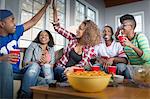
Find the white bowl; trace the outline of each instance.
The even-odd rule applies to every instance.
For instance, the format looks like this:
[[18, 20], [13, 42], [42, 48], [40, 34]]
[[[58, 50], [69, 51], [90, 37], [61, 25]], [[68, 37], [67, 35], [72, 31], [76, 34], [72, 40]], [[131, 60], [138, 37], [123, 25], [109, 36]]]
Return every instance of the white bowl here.
[[117, 83], [123, 83], [124, 77], [125, 76], [119, 75], [114, 75], [114, 81]]

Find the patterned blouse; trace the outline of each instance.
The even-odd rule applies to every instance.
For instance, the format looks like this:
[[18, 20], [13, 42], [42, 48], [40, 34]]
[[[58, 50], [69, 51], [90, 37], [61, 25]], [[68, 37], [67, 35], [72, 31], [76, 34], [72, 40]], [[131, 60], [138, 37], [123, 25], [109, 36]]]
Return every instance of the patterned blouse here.
[[[65, 66], [67, 63], [69, 59], [69, 52], [73, 49], [75, 48], [78, 43], [76, 36], [72, 33], [68, 31], [61, 27], [60, 26], [58, 22], [57, 24], [53, 24], [55, 31], [59, 33], [59, 34], [63, 36], [70, 41], [69, 42], [69, 43], [67, 47], [65, 48], [64, 49], [64, 53], [60, 60], [57, 61], [56, 65], [59, 66], [63, 66], [61, 67], [65, 68]], [[82, 48], [82, 60], [77, 64], [74, 66], [81, 66], [81, 67], [85, 66], [89, 64], [91, 58], [95, 56], [96, 56], [94, 49], [94, 47], [86, 46]]]

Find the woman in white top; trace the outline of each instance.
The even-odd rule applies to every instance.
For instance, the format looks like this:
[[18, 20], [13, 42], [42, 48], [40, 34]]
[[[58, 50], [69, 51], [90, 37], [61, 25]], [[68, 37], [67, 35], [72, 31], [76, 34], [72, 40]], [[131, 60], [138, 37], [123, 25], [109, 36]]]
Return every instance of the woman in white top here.
[[126, 54], [124, 53], [123, 48], [119, 42], [117, 42], [112, 38], [114, 33], [113, 34], [113, 30], [112, 27], [108, 26], [105, 26], [103, 32], [103, 37], [104, 41], [98, 45], [95, 46], [95, 51], [97, 58], [96, 57], [96, 62], [99, 63], [95, 65], [99, 65], [98, 64], [101, 66], [101, 69], [106, 71], [107, 73], [107, 66], [117, 66], [117, 74], [119, 74], [125, 76], [126, 78], [130, 78], [126, 72], [127, 68], [126, 70], [126, 64], [128, 63]]

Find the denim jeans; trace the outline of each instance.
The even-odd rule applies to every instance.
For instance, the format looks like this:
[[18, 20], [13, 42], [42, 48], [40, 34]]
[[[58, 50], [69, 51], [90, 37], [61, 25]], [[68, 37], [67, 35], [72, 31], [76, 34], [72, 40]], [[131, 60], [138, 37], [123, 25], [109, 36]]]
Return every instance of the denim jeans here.
[[44, 64], [42, 67], [42, 69], [44, 76], [45, 79], [47, 84], [50, 84], [54, 78], [53, 67], [49, 64]]
[[0, 99], [4, 99], [5, 98], [9, 99], [13, 99], [13, 72], [12, 65], [6, 62], [0, 62]]
[[58, 81], [58, 82], [62, 82], [67, 81], [67, 78], [65, 74], [64, 73], [65, 68], [64, 70], [64, 68], [60, 66], [56, 66], [54, 69], [54, 79]]
[[[48, 81], [47, 80], [41, 77], [38, 76], [41, 75], [43, 76], [44, 74], [43, 75], [44, 72], [39, 64], [35, 62], [35, 63], [30, 64], [26, 66], [28, 68], [26, 69], [25, 70], [24, 75], [22, 81], [21, 91], [25, 93], [26, 95], [31, 96], [31, 91], [30, 87], [32, 86], [41, 85], [45, 85], [49, 83], [47, 83]], [[53, 80], [54, 77], [52, 76], [54, 75], [53, 72], [53, 67], [52, 69], [48, 63], [46, 66], [45, 64], [46, 68], [48, 64], [49, 67], [48, 70], [49, 68], [48, 75], [50, 75], [49, 82], [52, 80]], [[43, 68], [44, 70], [44, 67]], [[40, 74], [41, 73], [43, 74]]]
[[33, 64], [30, 64], [26, 66], [24, 67], [26, 68], [23, 68], [24, 75], [22, 81], [21, 88], [20, 89], [22, 93], [23, 91], [26, 95], [31, 96], [31, 91], [30, 87], [33, 86], [35, 86], [39, 75], [41, 70], [41, 66], [40, 68], [39, 64], [35, 63], [31, 63]]

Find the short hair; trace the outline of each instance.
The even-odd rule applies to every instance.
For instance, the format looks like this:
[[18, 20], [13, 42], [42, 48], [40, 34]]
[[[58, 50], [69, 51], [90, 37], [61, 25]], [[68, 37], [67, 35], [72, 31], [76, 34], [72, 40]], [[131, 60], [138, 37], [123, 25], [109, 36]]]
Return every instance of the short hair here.
[[[49, 48], [50, 47], [53, 47], [55, 45], [54, 42], [53, 36], [51, 34], [48, 30], [43, 30], [49, 35], [49, 39], [50, 39], [48, 43]], [[40, 31], [37, 36], [34, 40], [33, 42], [41, 44], [41, 43], [39, 39], [40, 35], [40, 33], [44, 32], [42, 31]]]
[[129, 14], [126, 14], [120, 17], [120, 23], [123, 24], [123, 21], [126, 20], [130, 20], [132, 22], [134, 30], [136, 27], [136, 22], [134, 16]]
[[100, 43], [100, 37], [101, 39], [99, 28], [98, 27], [93, 21], [89, 20], [85, 20], [81, 23], [85, 25], [85, 30], [82, 37], [80, 38], [79, 43], [84, 44], [82, 45], [94, 46]]

